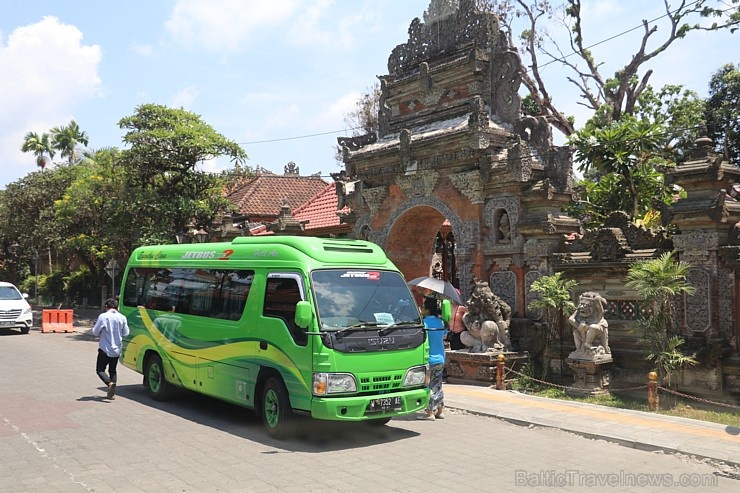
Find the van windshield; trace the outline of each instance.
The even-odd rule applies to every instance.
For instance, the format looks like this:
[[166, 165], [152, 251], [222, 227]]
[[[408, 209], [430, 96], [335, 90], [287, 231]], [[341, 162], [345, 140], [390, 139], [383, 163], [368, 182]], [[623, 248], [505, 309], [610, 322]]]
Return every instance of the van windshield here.
[[376, 326], [386, 326], [398, 324], [422, 324], [420, 314], [409, 289], [401, 275], [397, 272], [390, 271], [340, 270], [321, 270], [312, 272], [312, 287], [317, 306], [318, 315], [322, 330], [339, 330], [349, 327]]

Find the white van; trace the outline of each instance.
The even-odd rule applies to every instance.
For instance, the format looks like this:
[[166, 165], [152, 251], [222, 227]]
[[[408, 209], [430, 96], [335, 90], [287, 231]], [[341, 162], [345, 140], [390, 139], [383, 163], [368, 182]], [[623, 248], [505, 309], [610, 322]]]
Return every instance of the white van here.
[[21, 293], [12, 283], [4, 282], [0, 282], [0, 329], [18, 328], [22, 334], [27, 334], [30, 330], [33, 324], [33, 318], [32, 309], [27, 301], [28, 293]]

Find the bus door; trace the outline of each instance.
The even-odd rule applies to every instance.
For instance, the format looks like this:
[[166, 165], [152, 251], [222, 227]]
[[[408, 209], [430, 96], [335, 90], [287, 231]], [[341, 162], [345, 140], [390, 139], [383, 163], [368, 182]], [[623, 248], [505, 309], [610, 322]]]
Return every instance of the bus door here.
[[[307, 409], [310, 393], [312, 367], [311, 360], [311, 341], [305, 328], [297, 327], [294, 320], [297, 302], [307, 299], [302, 275], [294, 272], [273, 272], [268, 274], [265, 287], [262, 325], [258, 335], [260, 342], [257, 350], [258, 356], [275, 362], [274, 367], [280, 370], [290, 395], [293, 407]], [[296, 402], [304, 399], [306, 402]]]

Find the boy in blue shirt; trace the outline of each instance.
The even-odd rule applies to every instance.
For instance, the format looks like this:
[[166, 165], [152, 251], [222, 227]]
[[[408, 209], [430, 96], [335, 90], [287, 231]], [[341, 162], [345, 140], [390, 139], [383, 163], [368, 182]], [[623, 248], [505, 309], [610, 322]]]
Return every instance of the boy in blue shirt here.
[[438, 302], [432, 298], [425, 298], [422, 310], [423, 320], [429, 341], [430, 353], [428, 364], [430, 369], [430, 400], [424, 415], [419, 416], [418, 419], [426, 420], [443, 419], [444, 403], [444, 396], [442, 388], [444, 367], [445, 365], [445, 349], [444, 342], [447, 331], [441, 318], [439, 317], [440, 313]]

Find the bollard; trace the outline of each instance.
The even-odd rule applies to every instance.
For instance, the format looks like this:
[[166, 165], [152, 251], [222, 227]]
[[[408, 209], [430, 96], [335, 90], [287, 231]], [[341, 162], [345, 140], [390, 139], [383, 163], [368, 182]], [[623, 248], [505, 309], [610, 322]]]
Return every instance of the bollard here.
[[648, 391], [648, 402], [649, 410], [654, 412], [658, 411], [659, 407], [658, 385], [657, 378], [658, 376], [656, 372], [649, 372], [649, 380], [647, 385]]
[[496, 390], [505, 390], [504, 381], [504, 376], [505, 358], [503, 354], [499, 354], [496, 369]]

